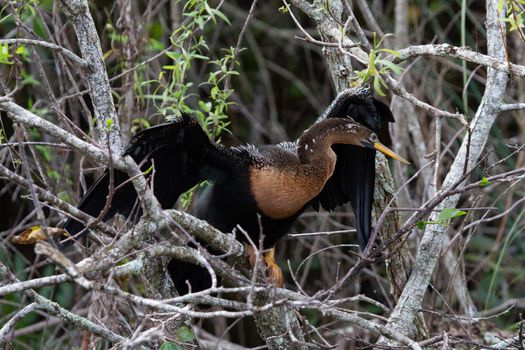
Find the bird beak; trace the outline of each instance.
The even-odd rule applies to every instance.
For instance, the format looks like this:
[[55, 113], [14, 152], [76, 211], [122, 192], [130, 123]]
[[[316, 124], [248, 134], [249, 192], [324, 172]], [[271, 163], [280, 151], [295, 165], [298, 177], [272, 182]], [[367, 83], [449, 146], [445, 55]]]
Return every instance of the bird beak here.
[[398, 155], [388, 148], [379, 142], [375, 142], [372, 147], [390, 157], [399, 161], [403, 163], [411, 165], [409, 164], [412, 164], [402, 157]]

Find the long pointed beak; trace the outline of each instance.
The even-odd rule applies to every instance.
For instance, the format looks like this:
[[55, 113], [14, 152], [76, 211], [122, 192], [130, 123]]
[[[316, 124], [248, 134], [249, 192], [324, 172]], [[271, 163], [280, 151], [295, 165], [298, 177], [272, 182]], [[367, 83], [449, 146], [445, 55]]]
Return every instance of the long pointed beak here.
[[375, 149], [394, 159], [395, 159], [403, 163], [408, 164], [410, 165], [411, 163], [391, 150], [379, 142], [375, 142], [373, 145]]

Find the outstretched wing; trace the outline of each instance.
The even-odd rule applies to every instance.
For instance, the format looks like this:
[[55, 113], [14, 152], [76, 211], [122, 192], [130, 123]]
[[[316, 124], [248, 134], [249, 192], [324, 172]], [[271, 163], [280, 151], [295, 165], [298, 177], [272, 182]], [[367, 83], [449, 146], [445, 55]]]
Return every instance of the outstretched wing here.
[[[337, 162], [333, 173], [318, 196], [311, 201], [312, 207], [317, 211], [321, 205], [325, 210], [331, 210], [337, 206], [350, 201], [355, 214], [357, 235], [361, 250], [365, 249], [371, 234], [371, 216], [374, 192], [375, 172], [375, 150], [351, 145], [336, 144], [332, 147], [337, 156]], [[350, 117], [377, 133], [384, 143], [389, 143], [383, 139], [388, 135], [388, 122], [394, 122], [393, 115], [387, 106], [374, 98], [367, 90], [346, 90], [341, 92], [320, 119], [338, 117]]]
[[[133, 137], [125, 150], [124, 155], [130, 155], [141, 167], [144, 172], [148, 170], [148, 181], [153, 177], [153, 191], [163, 209], [172, 208], [179, 196], [197, 184], [202, 180], [210, 177], [210, 169], [219, 176], [221, 171], [226, 171], [220, 166], [228, 164], [227, 159], [230, 155], [226, 150], [215, 145], [208, 137], [194, 118], [188, 116], [184, 116], [171, 122], [163, 124], [144, 130]], [[107, 220], [118, 213], [128, 217], [137, 206], [137, 194], [127, 175], [122, 172], [115, 170], [113, 174], [113, 185], [114, 189], [108, 209], [102, 219]], [[94, 217], [98, 217], [105, 207], [109, 193], [110, 179], [110, 173], [108, 169], [87, 192], [78, 205], [79, 209]], [[69, 219], [64, 227], [72, 236], [84, 229], [84, 224], [73, 219]]]

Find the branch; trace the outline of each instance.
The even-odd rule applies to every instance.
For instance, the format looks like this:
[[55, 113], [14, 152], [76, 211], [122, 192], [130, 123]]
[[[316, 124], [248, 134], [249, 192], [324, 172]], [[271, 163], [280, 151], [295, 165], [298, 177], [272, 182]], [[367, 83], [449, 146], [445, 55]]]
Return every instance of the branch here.
[[115, 108], [111, 89], [108, 77], [97, 31], [86, 0], [61, 0], [60, 2], [67, 18], [72, 22], [78, 41], [79, 48], [83, 59], [88, 63], [90, 68], [86, 73], [85, 77], [89, 84], [96, 122], [97, 139], [101, 145], [108, 145], [113, 155], [120, 155], [122, 152], [119, 123]]
[[[40, 295], [31, 289], [26, 291], [26, 294], [35, 301], [36, 307], [49, 313], [59, 318], [67, 323], [71, 324], [81, 329], [87, 330], [104, 338], [113, 343], [117, 343], [124, 339], [122, 336], [114, 333], [103, 326], [98, 325], [84, 318], [66, 310], [56, 303]], [[19, 282], [17, 278], [12, 273], [1, 261], [0, 264], [0, 275], [2, 275], [4, 279], [10, 282]]]
[[504, 104], [500, 106], [500, 111], [504, 112], [505, 111], [512, 111], [525, 109], [525, 103], [515, 103], [513, 104]]
[[8, 117], [17, 122], [40, 129], [46, 133], [57, 138], [66, 144], [77, 150], [87, 157], [100, 164], [107, 165], [111, 163], [117, 169], [126, 173], [131, 179], [140, 199], [141, 205], [146, 215], [155, 220], [157, 224], [162, 224], [161, 212], [160, 205], [154, 196], [137, 164], [133, 160], [130, 156], [122, 158], [118, 157], [110, 157], [109, 153], [86, 142], [73, 135], [50, 122], [21, 107], [14, 102], [6, 101], [0, 101], [0, 109], [7, 111]]
[[194, 236], [208, 245], [212, 250], [216, 250], [226, 254], [232, 254], [238, 256], [244, 256], [244, 247], [240, 242], [236, 240], [234, 235], [230, 234], [226, 234], [220, 231], [205, 221], [194, 217], [186, 212], [174, 210], [169, 210], [164, 212], [165, 214], [176, 221], [175, 222]]
[[104, 223], [95, 221], [96, 219], [87, 214], [66, 202], [63, 201], [48, 191], [32, 183], [21, 176], [11, 171], [2, 165], [0, 163], [0, 178], [4, 178], [21, 186], [27, 189], [33, 187], [40, 200], [46, 201], [56, 208], [62, 209], [76, 218], [82, 220], [89, 225], [104, 232], [106, 232], [115, 235], [116, 231], [110, 226]]
[[40, 40], [18, 38], [16, 39], [0, 39], [0, 45], [3, 44], [11, 45], [16, 44], [22, 44], [31, 45], [49, 48], [57, 51], [63, 55], [79, 65], [83, 69], [89, 67], [89, 64], [84, 60], [69, 50], [61, 46], [55, 44]]
[[468, 124], [463, 115], [457, 112], [455, 113], [451, 113], [437, 108], [431, 105], [416, 98], [413, 94], [409, 93], [406, 89], [401, 86], [401, 84], [394, 79], [390, 75], [385, 75], [385, 81], [389, 88], [397, 95], [410, 102], [416, 106], [428, 112], [434, 116], [439, 117], [444, 117], [453, 118], [458, 120], [464, 125], [462, 126], [467, 126]]
[[392, 59], [392, 63], [398, 63], [417, 57], [426, 56], [430, 56], [452, 58], [456, 58], [460, 59], [498, 70], [499, 71], [518, 76], [525, 76], [525, 66], [507, 62], [505, 59], [505, 55], [498, 55], [502, 58], [499, 59], [470, 50], [465, 47], [459, 47], [448, 44], [429, 44], [427, 45], [422, 45], [412, 46], [398, 50], [399, 56]]
[[[413, 334], [413, 322], [422, 305], [422, 301], [442, 248], [447, 228], [441, 225], [428, 225], [421, 240], [413, 270], [397, 305], [389, 319], [388, 325], [406, 335]], [[485, 92], [472, 124], [471, 133], [471, 143], [466, 137], [463, 141], [461, 147], [443, 183], [442, 191], [445, 191], [455, 184], [463, 177], [465, 165], [467, 165], [467, 170], [471, 169], [481, 154], [489, 135], [489, 131], [499, 112], [499, 106], [503, 98], [508, 78], [506, 73], [489, 68]], [[497, 0], [487, 0], [487, 26], [488, 54], [498, 60], [505, 60], [505, 51], [498, 25], [497, 8]], [[442, 209], [448, 207], [455, 207], [460, 194], [445, 198], [436, 209]], [[434, 212], [428, 221], [433, 221], [437, 219], [438, 212]], [[379, 344], [385, 344], [384, 340], [380, 340]]]
[[17, 322], [28, 314], [32, 312], [37, 308], [37, 303], [33, 302], [17, 312], [14, 316], [9, 319], [0, 330], [0, 346], [6, 343], [8, 339], [8, 335], [15, 327]]

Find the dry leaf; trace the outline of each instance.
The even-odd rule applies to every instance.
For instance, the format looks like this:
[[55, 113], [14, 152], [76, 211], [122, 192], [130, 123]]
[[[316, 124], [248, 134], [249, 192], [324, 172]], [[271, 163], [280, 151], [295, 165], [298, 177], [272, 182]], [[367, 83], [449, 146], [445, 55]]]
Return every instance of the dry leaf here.
[[61, 236], [66, 237], [70, 237], [67, 231], [61, 228], [50, 227], [46, 228], [47, 234], [41, 226], [34, 226], [28, 229], [27, 229], [18, 235], [12, 237], [11, 241], [15, 244], [27, 245], [34, 244], [38, 241], [42, 241], [47, 240], [47, 235], [50, 235], [52, 237], [57, 237]]

